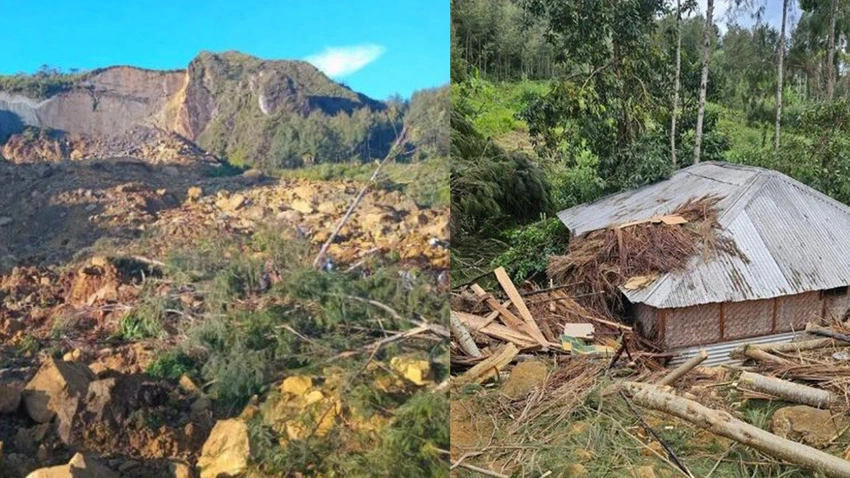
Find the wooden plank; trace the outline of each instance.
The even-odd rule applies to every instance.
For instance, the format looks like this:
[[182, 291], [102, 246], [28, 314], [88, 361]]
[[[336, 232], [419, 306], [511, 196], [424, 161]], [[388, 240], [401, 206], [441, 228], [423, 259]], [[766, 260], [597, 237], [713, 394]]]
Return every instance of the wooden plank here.
[[503, 267], [498, 267], [494, 272], [498, 281], [507, 294], [510, 299], [519, 312], [520, 315], [528, 326], [529, 335], [545, 347], [549, 347], [546, 339], [543, 335], [532, 315], [528, 309], [521, 296]]
[[463, 324], [469, 328], [470, 332], [483, 334], [505, 342], [509, 342], [513, 343], [522, 349], [526, 349], [539, 346], [536, 341], [524, 333], [515, 331], [502, 325], [495, 323], [487, 323], [485, 318], [472, 314], [453, 311], [453, 313]]
[[507, 343], [498, 353], [493, 355], [476, 365], [454, 380], [455, 385], [464, 385], [470, 383], [481, 383], [492, 377], [497, 376], [500, 370], [506, 366], [515, 358], [519, 351], [513, 343]]
[[497, 312], [501, 315], [507, 326], [517, 331], [525, 333], [526, 331], [522, 320], [517, 317], [506, 308], [501, 305], [498, 301], [485, 291], [478, 284], [474, 284], [470, 287], [476, 296], [484, 300], [492, 310]]
[[[492, 322], [497, 318], [498, 318], [500, 314], [499, 311], [492, 311], [491, 313], [484, 317], [486, 319], [487, 323], [488, 324]], [[506, 300], [501, 304], [504, 309], [508, 309], [511, 304], [510, 300]]]

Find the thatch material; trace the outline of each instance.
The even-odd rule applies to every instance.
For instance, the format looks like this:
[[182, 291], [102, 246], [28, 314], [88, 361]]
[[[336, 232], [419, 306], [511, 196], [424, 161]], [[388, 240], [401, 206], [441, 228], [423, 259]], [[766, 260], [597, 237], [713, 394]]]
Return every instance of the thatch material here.
[[670, 214], [685, 218], [689, 222], [682, 224], [668, 224], [664, 222], [646, 222], [594, 231], [570, 241], [568, 256], [551, 256], [547, 272], [555, 282], [575, 284], [567, 290], [594, 313], [610, 317], [616, 317], [622, 310], [619, 288], [632, 277], [659, 275], [683, 270], [694, 255], [701, 253], [707, 261], [717, 251], [738, 254], [737, 248], [731, 239], [721, 236], [717, 216], [716, 204], [721, 198], [712, 195], [696, 199], [690, 199]]

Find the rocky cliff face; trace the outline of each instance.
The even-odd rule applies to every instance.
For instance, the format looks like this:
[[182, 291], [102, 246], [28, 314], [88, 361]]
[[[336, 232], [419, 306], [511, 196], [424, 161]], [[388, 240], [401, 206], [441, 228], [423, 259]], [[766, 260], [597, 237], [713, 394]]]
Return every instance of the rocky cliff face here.
[[[335, 116], [353, 117], [359, 111], [368, 116], [382, 112], [385, 106], [332, 81], [309, 63], [298, 61], [267, 61], [234, 52], [220, 54], [202, 53], [189, 64], [186, 70], [170, 71], [154, 71], [125, 66], [112, 67], [87, 73], [72, 88], [45, 99], [30, 98], [23, 95], [0, 91], [0, 142], [13, 144], [4, 148], [4, 156], [16, 162], [51, 160], [74, 153], [77, 158], [126, 153], [126, 147], [111, 149], [110, 145], [125, 145], [135, 142], [137, 147], [155, 135], [161, 143], [163, 135], [176, 135], [222, 156], [239, 156], [239, 162], [248, 163], [283, 154], [298, 159], [306, 154], [316, 154], [305, 141], [295, 140], [297, 147], [285, 151], [271, 150], [274, 137], [283, 125], [307, 118], [324, 122]], [[50, 131], [49, 145], [32, 145], [33, 140], [45, 136], [29, 134], [28, 148], [20, 147], [25, 142], [19, 137], [29, 127]], [[349, 144], [347, 153], [369, 139], [362, 133]]]

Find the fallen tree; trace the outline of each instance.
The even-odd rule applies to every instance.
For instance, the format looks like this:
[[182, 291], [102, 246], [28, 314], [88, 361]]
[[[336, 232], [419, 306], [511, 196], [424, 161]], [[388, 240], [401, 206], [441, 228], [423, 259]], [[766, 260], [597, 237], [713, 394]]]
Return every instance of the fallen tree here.
[[761, 344], [745, 344], [733, 349], [729, 356], [740, 359], [746, 357], [745, 353], [747, 349], [755, 349], [769, 353], [793, 353], [801, 351], [815, 350], [822, 348], [849, 345], [849, 344], [843, 344], [831, 338], [823, 338], [794, 342], [777, 342]]
[[654, 385], [632, 382], [625, 382], [622, 387], [635, 404], [672, 415], [718, 435], [731, 439], [779, 459], [812, 470], [819, 471], [830, 477], [843, 478], [850, 478], [850, 462], [816, 449], [775, 435], [738, 419], [727, 412], [710, 409], [692, 400], [677, 396]]
[[682, 364], [660, 380], [658, 381], [657, 385], [671, 385], [701, 363], [708, 358], [708, 354], [705, 350], [701, 350], [698, 354]]
[[764, 376], [756, 373], [748, 372], [743, 372], [739, 379], [739, 385], [744, 385], [746, 388], [757, 392], [769, 394], [788, 401], [812, 406], [818, 408], [829, 408], [830, 405], [836, 402], [836, 398], [830, 392], [800, 384], [795, 383], [773, 377]]

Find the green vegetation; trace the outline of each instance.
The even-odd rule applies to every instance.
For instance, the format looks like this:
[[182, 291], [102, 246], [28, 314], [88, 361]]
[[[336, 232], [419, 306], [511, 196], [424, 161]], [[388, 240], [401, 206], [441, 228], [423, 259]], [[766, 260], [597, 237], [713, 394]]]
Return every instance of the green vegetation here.
[[14, 94], [19, 94], [36, 99], [44, 99], [69, 90], [85, 78], [87, 74], [74, 71], [66, 72], [44, 65], [34, 74], [19, 73], [15, 75], [0, 76], [0, 90]]
[[[438, 450], [448, 448], [448, 395], [418, 387], [386, 393], [376, 389], [374, 372], [363, 373], [368, 362], [387, 364], [392, 357], [402, 355], [426, 358], [432, 365], [437, 383], [448, 375], [448, 346], [446, 342], [402, 341], [385, 346], [372, 358], [367, 347], [383, 337], [383, 330], [406, 330], [419, 318], [447, 327], [448, 307], [443, 295], [435, 293], [436, 281], [425, 273], [412, 272], [411, 281], [399, 281], [401, 266], [390, 257], [374, 258], [372, 275], [341, 271], [317, 271], [311, 267], [314, 252], [309, 243], [291, 238], [285, 230], [269, 228], [246, 238], [213, 237], [171, 255], [160, 279], [152, 279], [151, 284], [168, 284], [171, 290], [190, 291], [204, 303], [201, 309], [180, 311], [182, 325], [175, 330], [159, 313], [173, 314], [174, 303], [148, 300], [128, 314], [127, 337], [143, 337], [152, 333], [145, 324], [164, 324], [165, 337], [184, 337], [179, 343], [162, 351], [148, 369], [149, 374], [174, 380], [185, 374], [206, 385], [219, 414], [238, 415], [252, 396], [273, 397], [276, 392], [269, 388], [286, 375], [327, 375], [329, 367], [341, 370], [344, 383], [340, 395], [365, 416], [380, 415], [388, 422], [380, 435], [339, 426], [323, 437], [312, 436], [280, 443], [281, 433], [257, 419], [250, 426], [258, 448], [254, 463], [259, 476], [287, 476], [295, 472], [313, 476], [373, 476], [376, 469], [389, 476], [398, 470], [419, 470], [420, 476], [447, 476], [447, 460]], [[272, 264], [281, 281], [262, 284], [266, 264]], [[383, 304], [397, 313], [392, 314], [373, 303]], [[355, 351], [342, 361], [338, 354]], [[372, 304], [358, 298], [368, 298]]]
[[[705, 18], [693, 13], [694, 2], [681, 2], [686, 13], [681, 24], [681, 91], [675, 138], [677, 164], [672, 161], [670, 133], [677, 36], [675, 1], [653, 0], [597, 5], [577, 0], [554, 2], [546, 0], [474, 0], [452, 3], [452, 196], [453, 281], [461, 282], [501, 264], [518, 279], [541, 278], [545, 258], [529, 259], [529, 252], [546, 244], [563, 251], [564, 235], [551, 230], [553, 213], [618, 191], [635, 188], [668, 177], [673, 171], [694, 162]], [[826, 98], [827, 44], [829, 16], [836, 15], [836, 39], [850, 32], [849, 10], [830, 11], [830, 2], [801, 2], [801, 21], [787, 34], [780, 147], [774, 148], [779, 30], [762, 21], [760, 11], [749, 2], [739, 2], [731, 14], [714, 16], [734, 21], [722, 35], [717, 27], [707, 31], [711, 50], [701, 144], [700, 161], [723, 161], [762, 166], [781, 171], [841, 201], [850, 203], [850, 178], [847, 165], [850, 77], [846, 73], [846, 47], [839, 45], [835, 59], [834, 98]], [[735, 16], [754, 15], [755, 24], [749, 28], [734, 24]], [[546, 68], [529, 67], [529, 58], [553, 64]]]
[[[380, 182], [383, 189], [402, 191], [420, 206], [427, 207], [438, 207], [447, 206], [450, 200], [448, 155], [429, 157], [421, 161], [406, 163], [395, 162], [386, 164], [381, 172]], [[368, 181], [374, 173], [375, 167], [374, 163], [347, 162], [345, 163], [323, 164], [310, 167], [279, 171], [278, 174], [284, 177], [299, 178], [315, 180], [340, 180], [345, 179], [361, 181]]]
[[[366, 163], [385, 156], [404, 123], [408, 124], [410, 132], [407, 160], [414, 161], [448, 155], [448, 137], [444, 124], [449, 111], [448, 87], [416, 92], [409, 102], [397, 99], [384, 103], [370, 99], [330, 80], [313, 66], [303, 62], [269, 62], [232, 52], [219, 55], [204, 52], [189, 65], [189, 74], [210, 85], [210, 92], [191, 90], [186, 95], [209, 96], [218, 112], [198, 140], [199, 145], [239, 166], [250, 166], [270, 171], [295, 168], [310, 165], [342, 163], [352, 161]], [[255, 88], [245, 88], [245, 80], [249, 77], [262, 77]]]

